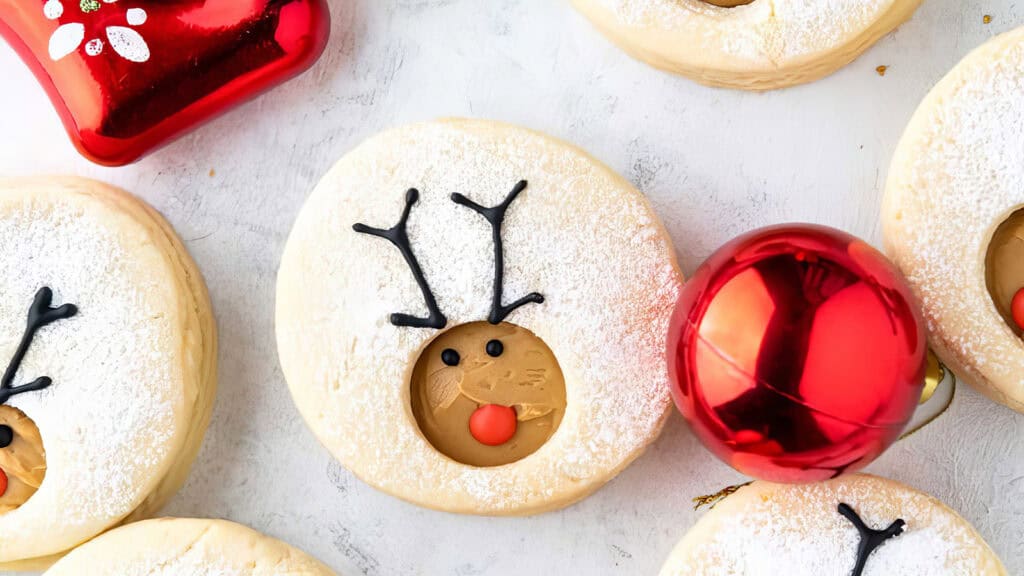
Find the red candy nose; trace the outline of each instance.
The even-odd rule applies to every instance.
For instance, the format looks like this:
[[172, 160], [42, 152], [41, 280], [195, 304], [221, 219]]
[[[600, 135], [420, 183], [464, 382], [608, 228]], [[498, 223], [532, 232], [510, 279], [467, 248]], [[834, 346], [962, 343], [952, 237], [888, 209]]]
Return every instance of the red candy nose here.
[[8, 478], [6, 474], [3, 470], [0, 470], [0, 498], [5, 494], [8, 487]]
[[474, 411], [469, 420], [469, 426], [472, 436], [482, 444], [490, 446], [499, 446], [509, 441], [515, 434], [517, 427], [517, 416], [514, 408], [491, 404], [480, 407]]
[[1021, 288], [1015, 295], [1012, 300], [1011, 307], [1011, 314], [1017, 326], [1022, 330], [1024, 330], [1024, 288]]

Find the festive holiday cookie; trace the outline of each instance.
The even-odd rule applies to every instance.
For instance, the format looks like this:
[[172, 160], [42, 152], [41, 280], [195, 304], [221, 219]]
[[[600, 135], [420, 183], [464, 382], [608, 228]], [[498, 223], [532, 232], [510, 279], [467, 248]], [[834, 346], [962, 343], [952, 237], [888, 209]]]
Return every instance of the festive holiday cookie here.
[[912, 120], [898, 148], [891, 167], [882, 217], [887, 249], [920, 298], [936, 352], [954, 372], [996, 400], [1024, 413], [1024, 342], [1020, 325], [1014, 318], [1016, 293], [1024, 287], [1024, 120], [1024, 28], [996, 38], [966, 57], [926, 98]]
[[153, 513], [180, 487], [196, 454], [209, 418], [215, 385], [215, 329], [206, 290], [197, 268], [167, 223], [154, 210], [128, 194], [92, 180], [62, 179], [0, 180], [0, 294], [0, 362], [6, 366], [0, 385], [0, 570], [46, 565], [56, 556], [114, 526]]
[[46, 572], [45, 576], [332, 576], [334, 572], [308, 555], [282, 542], [235, 523], [218, 520], [164, 518], [135, 523], [116, 529], [74, 550]]
[[690, 531], [673, 552], [661, 572], [661, 576], [740, 576], [785, 574], [791, 576], [996, 576], [1007, 574], [998, 558], [970, 524], [935, 498], [890, 480], [867, 475], [853, 475], [817, 484], [789, 485], [755, 482], [719, 502]]
[[754, 90], [769, 90], [817, 80], [850, 63], [880, 38], [908, 19], [920, 4], [920, 0], [572, 0], [578, 9], [609, 37], [629, 53], [657, 67], [687, 76], [707, 85]]
[[682, 281], [668, 237], [642, 195], [620, 177], [578, 149], [530, 131], [487, 121], [449, 120], [399, 128], [373, 138], [344, 157], [321, 182], [301, 212], [285, 251], [278, 281], [277, 333], [282, 365], [297, 405], [316, 435], [340, 461], [372, 486], [420, 505], [455, 512], [504, 515], [536, 513], [565, 506], [591, 493], [637, 457], [659, 432], [669, 405], [665, 351], [669, 318]]

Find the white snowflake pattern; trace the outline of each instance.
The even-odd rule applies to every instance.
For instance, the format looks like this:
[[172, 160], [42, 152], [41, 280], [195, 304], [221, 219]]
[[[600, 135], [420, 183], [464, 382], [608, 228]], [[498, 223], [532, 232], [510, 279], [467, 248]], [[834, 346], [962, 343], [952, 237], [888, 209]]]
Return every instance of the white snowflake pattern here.
[[[126, 11], [126, 26], [109, 26], [105, 28], [106, 43], [103, 38], [93, 38], [85, 40], [85, 24], [77, 22], [66, 23], [59, 26], [52, 34], [49, 41], [49, 54], [52, 60], [57, 61], [74, 52], [84, 45], [84, 52], [89, 56], [96, 56], [102, 54], [107, 43], [120, 56], [129, 61], [139, 63], [149, 61], [150, 51], [148, 45], [140, 33], [131, 27], [139, 27], [147, 21], [147, 12], [141, 8], [131, 8]], [[61, 0], [47, 0], [43, 7], [45, 17], [51, 20], [56, 20], [64, 14], [64, 6]], [[105, 4], [112, 4], [119, 0], [101, 0]]]

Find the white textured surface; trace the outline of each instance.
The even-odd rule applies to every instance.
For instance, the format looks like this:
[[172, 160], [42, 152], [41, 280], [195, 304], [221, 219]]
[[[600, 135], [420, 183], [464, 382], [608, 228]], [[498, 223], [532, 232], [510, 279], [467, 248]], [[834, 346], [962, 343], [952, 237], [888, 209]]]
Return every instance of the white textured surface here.
[[[10, 50], [0, 47], [1, 173], [71, 172], [112, 181], [142, 195], [171, 219], [206, 275], [221, 326], [221, 383], [212, 426], [190, 481], [168, 509], [171, 514], [225, 516], [299, 545], [346, 575], [498, 575], [524, 573], [653, 574], [696, 517], [688, 499], [741, 479], [703, 450], [676, 416], [652, 450], [595, 496], [567, 510], [529, 519], [466, 518], [422, 510], [370, 490], [333, 462], [300, 421], [277, 366], [272, 325], [276, 264], [292, 221], [315, 182], [345, 152], [371, 134], [394, 124], [449, 115], [491, 117], [539, 129], [582, 146], [645, 190], [670, 229], [687, 273], [727, 238], [761, 224], [799, 220], [835, 225], [878, 243], [879, 201], [892, 150], [913, 110], [929, 88], [968, 51], [996, 33], [1024, 23], [1024, 6], [1013, 0], [927, 0], [913, 20], [837, 75], [804, 87], [766, 95], [707, 89], [638, 64], [610, 45], [565, 3], [551, 0], [333, 0], [335, 33], [324, 57], [311, 74], [248, 105], [136, 165], [120, 169], [99, 169], [76, 157], [42, 91]], [[903, 481], [941, 498], [975, 524], [1004, 560], [1011, 575], [1024, 572], [1024, 417], [964, 389], [945, 418], [892, 449], [870, 471]], [[884, 78], [873, 72], [882, 63], [891, 67]]]

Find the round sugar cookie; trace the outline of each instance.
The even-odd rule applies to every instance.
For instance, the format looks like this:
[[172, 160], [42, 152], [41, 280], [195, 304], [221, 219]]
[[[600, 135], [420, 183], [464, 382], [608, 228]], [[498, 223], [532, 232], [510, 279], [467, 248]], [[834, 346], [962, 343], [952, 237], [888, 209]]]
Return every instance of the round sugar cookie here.
[[333, 576], [334, 572], [302, 551], [241, 525], [222, 520], [163, 518], [134, 523], [111, 531], [77, 548], [47, 571], [44, 576]]
[[659, 433], [669, 406], [665, 347], [670, 316], [682, 282], [669, 238], [643, 196], [631, 185], [579, 149], [531, 131], [489, 121], [447, 120], [401, 127], [376, 136], [346, 155], [322, 180], [301, 211], [285, 250], [278, 279], [277, 336], [283, 370], [298, 408], [317, 437], [353, 473], [376, 488], [423, 506], [453, 512], [495, 515], [525, 515], [563, 507], [593, 492], [637, 457]]
[[0, 389], [0, 485], [7, 484], [0, 497], [0, 569], [26, 569], [48, 565], [59, 555], [120, 523], [151, 515], [183, 484], [209, 421], [215, 386], [215, 329], [207, 293], [198, 270], [167, 222], [154, 210], [127, 193], [98, 182], [73, 178], [0, 180], [0, 342], [0, 369], [6, 369]]
[[661, 69], [680, 74], [707, 85], [752, 90], [770, 90], [813, 81], [828, 75], [853, 61], [878, 40], [908, 19], [920, 4], [920, 0], [714, 0], [572, 0], [576, 7], [613, 41], [635, 57]]
[[922, 304], [935, 351], [956, 374], [996, 400], [1024, 413], [1024, 341], [1011, 313], [1014, 293], [1024, 285], [1024, 156], [1024, 28], [997, 37], [970, 54], [931, 91], [913, 117], [897, 149], [889, 174], [882, 215], [886, 249], [911, 283]]
[[1005, 568], [976, 530], [958, 514], [933, 497], [893, 481], [859, 473], [816, 484], [788, 485], [756, 482], [725, 498], [699, 520], [673, 551], [661, 572], [661, 576], [746, 576], [784, 574], [791, 576], [1006, 576]]

